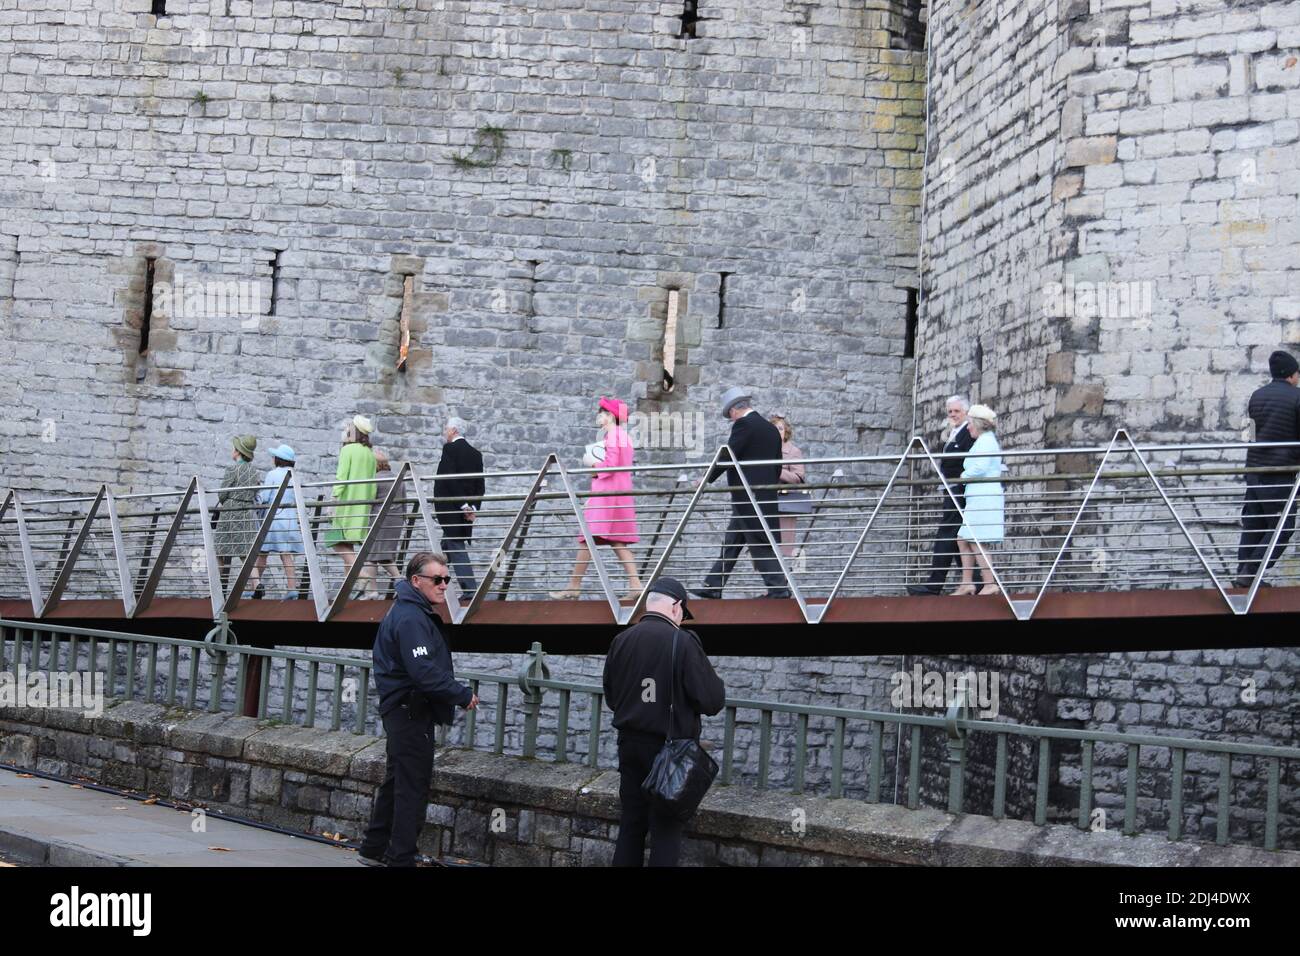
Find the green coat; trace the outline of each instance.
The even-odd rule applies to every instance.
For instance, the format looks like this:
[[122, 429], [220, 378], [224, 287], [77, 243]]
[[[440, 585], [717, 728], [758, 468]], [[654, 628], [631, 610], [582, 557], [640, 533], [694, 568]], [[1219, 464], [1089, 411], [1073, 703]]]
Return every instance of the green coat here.
[[[327, 546], [343, 543], [359, 543], [363, 541], [369, 528], [371, 507], [369, 503], [376, 495], [376, 484], [364, 479], [373, 479], [376, 473], [376, 461], [372, 449], [362, 444], [353, 442], [343, 446], [336, 472], [336, 481], [358, 481], [362, 483], [335, 485], [332, 496], [339, 504], [335, 507], [330, 529], [326, 535], [325, 542]], [[348, 504], [348, 502], [365, 502], [361, 504]]]

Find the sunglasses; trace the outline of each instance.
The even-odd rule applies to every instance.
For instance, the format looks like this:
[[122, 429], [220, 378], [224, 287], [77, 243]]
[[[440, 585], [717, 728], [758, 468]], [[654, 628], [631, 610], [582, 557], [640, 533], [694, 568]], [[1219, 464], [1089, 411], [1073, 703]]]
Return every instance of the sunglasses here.
[[442, 585], [449, 585], [453, 577], [449, 576], [428, 575], [418, 574], [413, 577], [423, 577], [433, 582], [435, 586]]

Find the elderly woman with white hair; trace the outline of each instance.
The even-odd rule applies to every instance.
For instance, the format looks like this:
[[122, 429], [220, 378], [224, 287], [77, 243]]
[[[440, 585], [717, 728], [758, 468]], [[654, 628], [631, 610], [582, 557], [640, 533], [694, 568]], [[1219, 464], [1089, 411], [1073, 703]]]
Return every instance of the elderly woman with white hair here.
[[985, 546], [1002, 541], [1004, 536], [1004, 490], [999, 478], [1004, 469], [995, 430], [997, 415], [988, 405], [976, 404], [967, 411], [967, 428], [975, 439], [966, 458], [959, 481], [965, 484], [964, 520], [958, 531], [958, 545], [962, 568], [961, 584], [952, 594], [969, 595], [977, 593], [973, 581], [974, 568], [978, 564], [986, 585], [977, 592], [982, 595], [999, 594], [986, 556], [975, 543]]

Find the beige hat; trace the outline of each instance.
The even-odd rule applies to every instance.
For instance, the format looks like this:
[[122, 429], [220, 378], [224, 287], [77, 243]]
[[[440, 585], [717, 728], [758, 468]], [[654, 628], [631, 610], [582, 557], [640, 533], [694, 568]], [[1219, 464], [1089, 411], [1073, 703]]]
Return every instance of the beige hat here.
[[373, 431], [373, 423], [367, 417], [357, 414], [352, 420], [353, 425], [360, 433], [368, 435]]
[[996, 413], [988, 406], [981, 404], [977, 404], [970, 407], [967, 413], [967, 417], [976, 420], [991, 429], [995, 426], [997, 419]]

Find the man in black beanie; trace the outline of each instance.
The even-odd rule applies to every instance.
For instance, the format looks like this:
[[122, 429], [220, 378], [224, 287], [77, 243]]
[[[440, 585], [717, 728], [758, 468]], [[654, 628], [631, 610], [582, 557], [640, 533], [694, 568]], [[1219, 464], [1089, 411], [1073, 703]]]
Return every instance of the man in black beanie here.
[[[1296, 471], [1248, 472], [1246, 495], [1242, 513], [1242, 532], [1238, 555], [1238, 569], [1235, 586], [1248, 589], [1257, 573], [1296, 478]], [[1249, 400], [1248, 411], [1255, 424], [1255, 443], [1300, 442], [1300, 364], [1289, 352], [1277, 350], [1268, 359], [1272, 381], [1254, 392]], [[1247, 451], [1246, 468], [1289, 468], [1300, 465], [1300, 448], [1252, 447]], [[1276, 563], [1292, 536], [1295, 520], [1294, 506], [1286, 515], [1275, 547], [1268, 558], [1266, 571]]]

